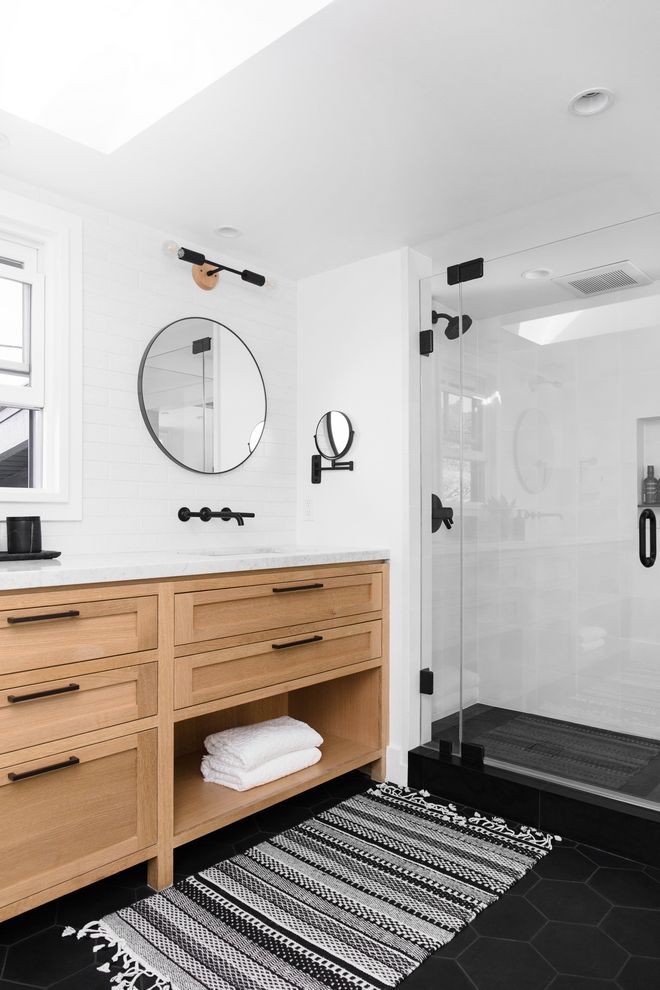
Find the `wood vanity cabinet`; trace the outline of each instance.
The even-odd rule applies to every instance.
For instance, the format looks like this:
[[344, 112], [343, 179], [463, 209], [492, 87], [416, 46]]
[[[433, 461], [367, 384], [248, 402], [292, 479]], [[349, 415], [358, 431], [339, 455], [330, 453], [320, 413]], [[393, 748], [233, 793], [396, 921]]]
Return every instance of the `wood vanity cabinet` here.
[[[143, 860], [148, 862], [149, 883], [159, 889], [172, 882], [173, 848], [349, 770], [367, 766], [381, 780], [387, 739], [388, 566], [382, 561], [352, 563], [0, 593], [0, 921]], [[322, 760], [313, 767], [245, 793], [203, 782], [199, 768], [206, 734], [283, 714], [307, 720], [325, 737]]]

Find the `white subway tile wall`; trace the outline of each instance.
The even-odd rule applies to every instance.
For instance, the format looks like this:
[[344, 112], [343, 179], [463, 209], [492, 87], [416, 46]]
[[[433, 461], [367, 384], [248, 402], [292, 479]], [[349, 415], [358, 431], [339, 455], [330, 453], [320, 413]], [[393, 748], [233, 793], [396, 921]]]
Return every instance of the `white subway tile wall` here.
[[[163, 242], [172, 239], [172, 232], [166, 233], [79, 206], [84, 226], [83, 260], [84, 294], [83, 521], [73, 522], [44, 522], [44, 547], [74, 553], [143, 550], [221, 548], [225, 546], [269, 546], [296, 542], [296, 284], [275, 276], [272, 287], [256, 287], [224, 273], [217, 288], [208, 294], [194, 286], [189, 266], [163, 251]], [[137, 374], [141, 355], [152, 336], [165, 324], [185, 316], [206, 316], [223, 322], [245, 340], [260, 365], [267, 389], [268, 415], [263, 439], [254, 455], [241, 467], [224, 475], [206, 476], [187, 471], [170, 461], [153, 443], [142, 420], [137, 399]], [[239, 529], [234, 522], [179, 522], [176, 511], [184, 504], [197, 511], [203, 505], [254, 512], [256, 516]], [[247, 266], [210, 239], [201, 249], [239, 269]], [[58, 205], [71, 210], [71, 204], [59, 201]]]

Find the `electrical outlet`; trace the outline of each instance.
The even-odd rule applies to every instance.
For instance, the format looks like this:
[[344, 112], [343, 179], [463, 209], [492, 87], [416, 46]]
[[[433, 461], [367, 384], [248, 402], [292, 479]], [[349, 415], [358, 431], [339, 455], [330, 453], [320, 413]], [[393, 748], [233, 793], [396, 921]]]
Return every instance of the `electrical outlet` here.
[[306, 497], [303, 501], [303, 522], [313, 522], [313, 501], [311, 497]]

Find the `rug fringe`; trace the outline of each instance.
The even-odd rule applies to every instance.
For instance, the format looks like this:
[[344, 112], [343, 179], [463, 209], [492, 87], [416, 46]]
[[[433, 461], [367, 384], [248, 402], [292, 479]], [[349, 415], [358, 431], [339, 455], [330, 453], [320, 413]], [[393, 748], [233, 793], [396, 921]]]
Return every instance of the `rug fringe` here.
[[[63, 930], [62, 937], [76, 935], [76, 939], [88, 938], [97, 942], [93, 949], [94, 953], [102, 949], [115, 950], [111, 961], [118, 966], [118, 971], [110, 980], [116, 990], [134, 990], [143, 978], [155, 981], [143, 990], [177, 990], [172, 983], [152, 970], [138, 957], [134, 954], [123, 940], [117, 936], [115, 932], [101, 921], [92, 921], [78, 931], [69, 926]], [[99, 972], [111, 973], [111, 964], [107, 962], [97, 968]]]
[[417, 790], [407, 786], [385, 781], [370, 789], [369, 793], [379, 793], [388, 794], [437, 811], [439, 815], [447, 820], [459, 821], [464, 824], [471, 824], [513, 838], [528, 842], [537, 848], [550, 852], [553, 842], [562, 842], [561, 836], [553, 835], [526, 825], [512, 826], [499, 816], [485, 815], [476, 810], [469, 818], [459, 813], [455, 804], [449, 802], [440, 804], [426, 800], [431, 796], [428, 790]]

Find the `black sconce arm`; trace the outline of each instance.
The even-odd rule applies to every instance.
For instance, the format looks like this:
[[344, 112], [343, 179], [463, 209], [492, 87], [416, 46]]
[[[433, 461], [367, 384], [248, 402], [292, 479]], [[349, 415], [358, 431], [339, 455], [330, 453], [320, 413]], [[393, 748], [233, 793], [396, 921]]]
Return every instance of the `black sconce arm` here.
[[181, 247], [177, 253], [179, 259], [200, 267], [206, 264], [212, 265], [214, 269], [206, 271], [206, 275], [210, 277], [222, 271], [228, 271], [240, 276], [242, 280], [258, 286], [264, 286], [266, 281], [265, 276], [248, 270], [244, 270], [240, 271], [220, 263], [208, 260], [202, 253]]

